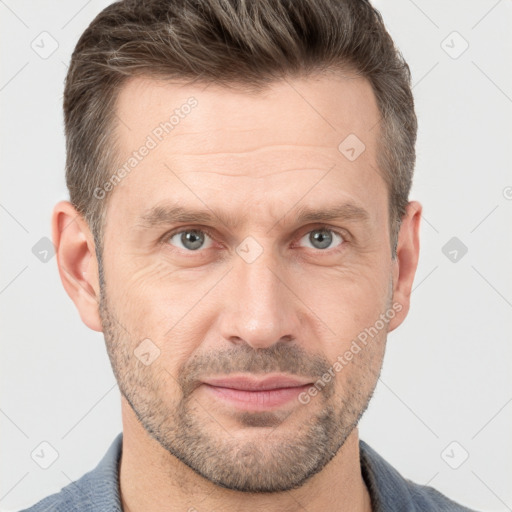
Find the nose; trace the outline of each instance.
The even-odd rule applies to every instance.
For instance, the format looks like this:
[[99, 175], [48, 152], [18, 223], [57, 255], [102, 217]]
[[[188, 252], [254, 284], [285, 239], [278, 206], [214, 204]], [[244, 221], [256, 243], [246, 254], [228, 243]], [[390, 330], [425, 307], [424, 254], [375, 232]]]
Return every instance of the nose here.
[[289, 279], [276, 263], [276, 259], [263, 253], [256, 261], [249, 263], [240, 258], [235, 258], [234, 268], [230, 273], [229, 287], [221, 316], [220, 327], [223, 338], [235, 344], [245, 343], [255, 349], [260, 348], [267, 348], [279, 342], [298, 339], [300, 331], [300, 302], [290, 288]]

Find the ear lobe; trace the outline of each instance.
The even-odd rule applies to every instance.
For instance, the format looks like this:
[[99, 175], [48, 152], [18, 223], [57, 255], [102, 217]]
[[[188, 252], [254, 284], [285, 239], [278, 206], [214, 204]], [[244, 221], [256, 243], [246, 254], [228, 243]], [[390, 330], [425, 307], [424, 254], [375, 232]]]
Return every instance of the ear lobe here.
[[52, 220], [52, 232], [53, 242], [56, 248], [56, 254], [59, 273], [61, 280], [66, 291], [75, 304], [84, 323], [91, 329], [101, 332], [102, 328], [99, 312], [99, 289], [98, 268], [93, 237], [87, 223], [70, 202], [61, 200], [54, 208]]
[[398, 239], [396, 259], [394, 263], [393, 276], [393, 304], [397, 304], [397, 309], [398, 312], [389, 324], [388, 332], [390, 332], [399, 326], [404, 320], [409, 310], [410, 304], [410, 296], [419, 258], [419, 236], [422, 207], [419, 202], [413, 201], [408, 203], [405, 215], [402, 220]]

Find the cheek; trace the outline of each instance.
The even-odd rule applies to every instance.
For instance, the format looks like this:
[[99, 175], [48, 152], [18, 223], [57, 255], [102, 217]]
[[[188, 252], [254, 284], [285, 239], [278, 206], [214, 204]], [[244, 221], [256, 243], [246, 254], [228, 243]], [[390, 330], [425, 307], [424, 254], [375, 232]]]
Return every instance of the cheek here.
[[331, 366], [331, 371], [335, 376], [337, 395], [345, 396], [349, 388], [351, 393], [362, 392], [362, 396], [374, 386], [382, 363], [389, 320], [383, 323], [380, 316], [388, 310], [390, 295], [390, 275], [384, 264], [376, 264], [372, 266], [367, 264], [339, 270], [335, 272], [331, 269], [320, 269], [316, 272], [308, 272], [295, 282], [300, 288], [299, 297], [305, 297], [305, 302], [322, 322], [330, 327], [334, 333], [327, 331], [325, 335], [317, 340], [315, 350], [321, 352]]
[[339, 340], [346, 340], [355, 336], [363, 329], [372, 326], [387, 307], [390, 293], [390, 274], [383, 268], [376, 265], [372, 268], [364, 267], [357, 267], [338, 269], [326, 268], [310, 269], [299, 276], [294, 277], [295, 284], [294, 288], [299, 291], [298, 295], [313, 312], [333, 330]]
[[119, 320], [132, 339], [131, 344], [135, 347], [143, 340], [149, 338], [160, 350], [160, 364], [165, 361], [165, 368], [174, 375], [181, 364], [187, 361], [203, 340], [210, 324], [202, 320], [204, 307], [206, 303], [203, 299], [218, 279], [217, 273], [198, 273], [193, 271], [173, 270], [169, 265], [162, 262], [147, 263], [147, 259], [137, 265], [137, 259], [133, 258], [125, 268], [121, 262], [106, 272], [108, 299]]
[[133, 257], [123, 265], [123, 261], [118, 262], [108, 275], [109, 296], [118, 304], [122, 304], [124, 314], [132, 321], [136, 319], [143, 323], [149, 323], [155, 326], [161, 324], [161, 329], [168, 328], [189, 308], [195, 297], [204, 286], [204, 282], [194, 279], [189, 273], [184, 277], [184, 273], [174, 269], [163, 261], [148, 261], [148, 257], [142, 258]]

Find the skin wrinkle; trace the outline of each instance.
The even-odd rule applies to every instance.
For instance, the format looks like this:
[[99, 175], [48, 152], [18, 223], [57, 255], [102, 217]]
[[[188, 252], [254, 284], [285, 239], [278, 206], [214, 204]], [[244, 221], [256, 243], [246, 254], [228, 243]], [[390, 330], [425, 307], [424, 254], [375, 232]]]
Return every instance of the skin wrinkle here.
[[[296, 151], [297, 147], [292, 144], [268, 144], [264, 145], [259, 145], [253, 148], [249, 148], [242, 151], [227, 151], [210, 153], [208, 152], [203, 153], [197, 152], [192, 153], [189, 155], [198, 156], [231, 156], [242, 155], [242, 156], [253, 153], [265, 152], [270, 150], [274, 151], [276, 150], [289, 148], [292, 151]], [[314, 149], [323, 148], [328, 149], [332, 152], [332, 147], [327, 145], [322, 146], [314, 145], [305, 145], [303, 144], [299, 147], [304, 148], [309, 148]], [[187, 154], [183, 154], [182, 156], [187, 156]]]
[[[339, 137], [309, 106], [289, 93], [289, 84], [276, 84], [263, 96], [247, 96], [214, 86], [207, 88], [163, 86], [141, 77], [126, 84], [118, 98], [118, 114], [131, 129], [116, 127], [120, 150], [125, 154], [186, 97], [195, 96], [199, 106], [117, 186], [109, 198], [103, 252], [88, 276], [102, 275], [105, 281], [89, 285], [98, 292], [99, 309], [81, 303], [82, 315], [88, 325], [103, 332], [110, 361], [122, 395], [123, 447], [119, 485], [124, 506], [135, 512], [146, 510], [241, 510], [294, 511], [299, 504], [308, 510], [368, 511], [369, 497], [360, 473], [357, 423], [368, 405], [380, 373], [388, 332], [400, 325], [407, 311], [417, 248], [412, 248], [417, 225], [405, 219], [398, 261], [391, 259], [387, 185], [375, 172], [377, 132], [365, 139], [366, 151], [352, 163], [338, 151]], [[403, 310], [305, 405], [294, 400], [274, 410], [247, 412], [217, 398], [201, 383], [209, 377], [249, 373], [261, 376], [273, 372], [302, 376], [313, 384], [326, 373], [332, 376], [332, 365], [363, 329], [371, 326], [397, 302]], [[330, 97], [329, 114], [333, 121], [338, 117], [355, 133], [364, 133], [378, 112], [372, 90], [364, 81], [340, 82], [332, 78], [300, 82], [300, 89], [320, 109]], [[206, 211], [214, 216], [207, 222], [215, 242], [209, 249], [187, 252], [171, 245], [167, 233], [201, 228], [202, 223], [164, 223], [142, 229], [140, 218], [155, 206], [178, 204], [185, 209]], [[333, 230], [345, 228], [350, 234], [338, 249], [320, 250], [297, 243], [320, 225], [305, 216], [298, 224], [299, 212], [323, 210], [344, 203], [356, 204], [367, 213], [345, 210], [346, 218], [324, 222]], [[211, 158], [193, 154], [203, 133], [210, 133], [215, 124], [230, 130], [231, 141], [218, 134], [210, 140]], [[251, 264], [237, 254], [238, 245], [250, 235], [263, 250]], [[148, 367], [133, 355], [142, 340], [150, 340], [160, 353]], [[223, 210], [241, 223], [229, 230], [211, 213]], [[229, 145], [236, 149], [242, 162], [217, 157]], [[314, 165], [323, 159], [333, 162], [337, 165], [330, 173]], [[292, 139], [297, 151], [280, 152]], [[268, 151], [238, 151], [255, 145]], [[304, 157], [303, 146], [319, 148]], [[271, 172], [264, 165], [275, 156]], [[72, 226], [64, 235], [73, 236]]]
[[[235, 154], [215, 160], [213, 155], [209, 157], [199, 158], [203, 155], [190, 154], [188, 158], [184, 155], [180, 157], [180, 165], [176, 165], [170, 162], [169, 167], [174, 172], [178, 171], [184, 176], [198, 174], [205, 174], [207, 175], [216, 174], [228, 177], [243, 177], [259, 181], [264, 178], [272, 176], [279, 176], [292, 171], [299, 172], [304, 171], [308, 173], [326, 173], [332, 168], [336, 161], [329, 157], [313, 157], [308, 161], [304, 155], [301, 163], [304, 167], [296, 167], [291, 169], [277, 170], [276, 167], [281, 166], [286, 162], [286, 155], [281, 152], [277, 154], [271, 155], [265, 160], [254, 163], [247, 173], [243, 172], [243, 169], [246, 164], [246, 159], [244, 153], [240, 152]], [[213, 160], [216, 167], [220, 168], [235, 167], [237, 170], [236, 174], [218, 171], [211, 171], [207, 169], [212, 165]], [[299, 154], [299, 147], [289, 154], [293, 156]], [[311, 161], [311, 167], [305, 167], [306, 163]], [[269, 169], [276, 169], [271, 172], [265, 172]], [[252, 175], [248, 173], [255, 173], [256, 170], [258, 175]], [[201, 162], [201, 159], [205, 160], [205, 164]], [[193, 168], [197, 165], [197, 169]]]
[[[242, 177], [251, 179], [258, 180], [274, 175], [279, 174], [284, 174], [292, 172], [294, 173], [302, 171], [310, 171], [310, 169], [293, 168], [287, 169], [258, 176], [250, 176], [249, 174], [237, 173], [236, 177]], [[190, 172], [201, 172], [207, 174], [222, 176], [233, 177], [233, 175], [228, 173], [224, 173], [217, 171], [187, 171]], [[186, 175], [187, 173], [186, 171], [181, 174]]]

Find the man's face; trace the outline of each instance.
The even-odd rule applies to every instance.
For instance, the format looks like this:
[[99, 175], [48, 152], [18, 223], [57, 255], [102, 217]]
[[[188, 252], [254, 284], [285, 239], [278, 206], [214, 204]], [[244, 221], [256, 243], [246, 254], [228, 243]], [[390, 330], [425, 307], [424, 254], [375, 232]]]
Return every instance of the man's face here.
[[[119, 161], [124, 164], [138, 150], [137, 162], [110, 193], [103, 249], [104, 284], [101, 299], [101, 316], [108, 351], [121, 391], [146, 430], [163, 448], [210, 481], [232, 489], [264, 492], [281, 491], [299, 486], [328, 463], [355, 427], [373, 392], [382, 362], [388, 325], [382, 318], [389, 318], [393, 302], [393, 278], [386, 185], [377, 170], [378, 108], [370, 85], [365, 79], [332, 76], [279, 82], [257, 95], [211, 85], [179, 85], [139, 78], [130, 80], [120, 93], [116, 133]], [[167, 134], [160, 124], [167, 122], [177, 108], [179, 120]], [[359, 339], [352, 358], [343, 357]], [[310, 387], [321, 379], [316, 394]]]

